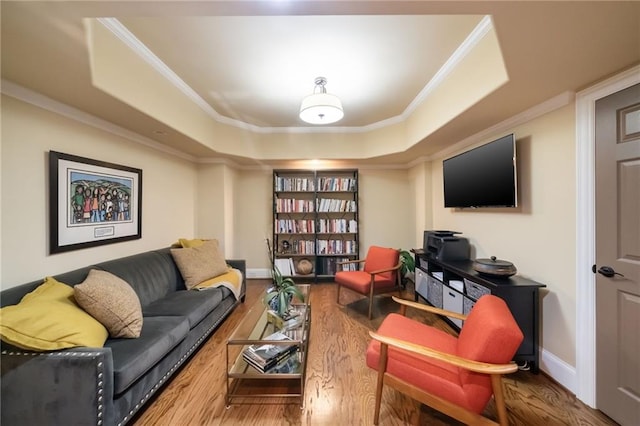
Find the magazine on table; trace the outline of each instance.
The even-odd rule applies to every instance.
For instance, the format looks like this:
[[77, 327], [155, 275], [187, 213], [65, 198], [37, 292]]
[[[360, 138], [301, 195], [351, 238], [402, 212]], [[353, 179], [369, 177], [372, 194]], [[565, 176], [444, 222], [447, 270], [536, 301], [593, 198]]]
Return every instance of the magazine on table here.
[[[282, 361], [297, 351], [298, 345], [294, 343], [288, 344], [272, 344], [266, 343], [249, 346], [243, 352], [243, 358], [251, 365], [260, 371], [264, 372], [275, 366]], [[282, 332], [276, 332], [264, 338], [264, 340], [283, 341], [292, 341], [292, 339]]]
[[294, 351], [290, 356], [273, 367], [265, 371], [265, 373], [274, 374], [295, 374], [300, 372], [300, 360]]

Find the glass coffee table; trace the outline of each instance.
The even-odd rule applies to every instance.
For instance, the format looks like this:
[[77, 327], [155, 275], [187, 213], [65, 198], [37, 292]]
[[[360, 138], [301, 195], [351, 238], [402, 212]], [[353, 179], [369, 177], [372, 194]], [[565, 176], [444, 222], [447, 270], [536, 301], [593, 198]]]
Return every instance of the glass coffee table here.
[[[296, 299], [292, 301], [295, 316], [286, 323], [273, 319], [263, 301], [263, 294], [241, 321], [227, 341], [226, 349], [227, 375], [227, 385], [226, 402], [227, 408], [233, 404], [271, 402], [276, 398], [284, 401], [293, 398], [299, 398], [301, 409], [304, 405], [305, 376], [307, 359], [311, 312], [309, 301], [310, 284], [298, 285], [304, 297], [304, 302]], [[272, 363], [267, 364], [265, 372], [246, 360], [242, 353], [250, 351], [250, 347], [256, 349], [268, 349], [277, 352], [288, 352]], [[287, 340], [269, 340], [268, 338], [279, 332], [286, 336]]]

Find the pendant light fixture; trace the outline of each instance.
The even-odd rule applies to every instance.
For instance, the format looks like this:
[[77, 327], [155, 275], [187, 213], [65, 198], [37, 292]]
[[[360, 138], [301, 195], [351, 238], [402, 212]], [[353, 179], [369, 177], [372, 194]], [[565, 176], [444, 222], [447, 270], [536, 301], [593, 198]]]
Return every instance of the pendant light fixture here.
[[327, 78], [318, 76], [315, 80], [315, 86], [312, 94], [304, 98], [301, 104], [299, 116], [304, 121], [311, 124], [330, 124], [338, 121], [343, 118], [344, 114], [341, 101], [337, 96], [326, 93]]

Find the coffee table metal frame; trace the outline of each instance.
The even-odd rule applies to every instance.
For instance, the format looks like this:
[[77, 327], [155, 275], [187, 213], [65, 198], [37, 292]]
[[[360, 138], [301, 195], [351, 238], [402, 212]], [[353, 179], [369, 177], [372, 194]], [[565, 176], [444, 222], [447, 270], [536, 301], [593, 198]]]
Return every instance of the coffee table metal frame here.
[[[300, 313], [302, 321], [296, 328], [281, 330], [268, 320], [267, 309], [263, 302], [263, 294], [241, 321], [228, 339], [226, 346], [226, 388], [226, 405], [228, 409], [233, 404], [260, 403], [260, 400], [271, 400], [275, 398], [299, 398], [301, 408], [304, 408], [304, 396], [311, 312], [309, 301], [310, 284], [300, 284], [300, 288], [305, 297], [305, 301], [294, 300], [292, 306]], [[298, 351], [292, 356], [297, 357], [298, 363], [292, 371], [285, 373], [263, 373], [251, 366], [243, 359], [242, 352], [247, 346], [261, 344], [292, 344], [298, 345]], [[284, 331], [292, 340], [277, 342], [263, 339], [276, 331]], [[282, 392], [286, 385], [280, 386], [285, 381], [292, 382], [299, 381], [299, 392]], [[252, 384], [262, 390], [248, 393], [246, 389]]]

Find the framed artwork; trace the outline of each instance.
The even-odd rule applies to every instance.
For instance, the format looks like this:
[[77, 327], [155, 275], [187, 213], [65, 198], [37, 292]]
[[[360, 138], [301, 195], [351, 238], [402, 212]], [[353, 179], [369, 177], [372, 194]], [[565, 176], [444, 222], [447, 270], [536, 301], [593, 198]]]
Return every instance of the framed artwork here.
[[142, 170], [136, 168], [95, 160], [58, 152], [49, 151], [50, 216], [50, 253], [58, 253], [141, 238], [142, 198]]

